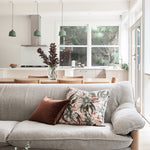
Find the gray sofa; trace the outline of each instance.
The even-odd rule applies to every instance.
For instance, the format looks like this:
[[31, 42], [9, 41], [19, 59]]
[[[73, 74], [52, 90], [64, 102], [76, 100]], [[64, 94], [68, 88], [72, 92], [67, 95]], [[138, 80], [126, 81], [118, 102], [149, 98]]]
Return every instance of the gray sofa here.
[[[10, 150], [14, 148], [14, 146], [23, 147], [29, 141], [32, 149], [36, 149], [63, 150], [131, 150], [131, 145], [134, 140], [130, 133], [134, 130], [139, 129], [143, 127], [145, 123], [141, 117], [137, 112], [134, 106], [134, 102], [132, 88], [131, 84], [128, 82], [119, 82], [121, 83], [107, 84], [79, 84], [81, 85], [51, 84], [44, 85], [36, 84], [0, 84], [0, 150]], [[29, 117], [38, 105], [44, 96], [48, 96], [54, 99], [65, 99], [66, 92], [68, 86], [78, 88], [83, 90], [92, 91], [102, 89], [110, 89], [110, 99], [108, 103], [105, 115], [105, 126], [98, 127], [96, 126], [86, 126], [66, 125], [62, 124], [50, 125], [38, 122], [28, 121]]]

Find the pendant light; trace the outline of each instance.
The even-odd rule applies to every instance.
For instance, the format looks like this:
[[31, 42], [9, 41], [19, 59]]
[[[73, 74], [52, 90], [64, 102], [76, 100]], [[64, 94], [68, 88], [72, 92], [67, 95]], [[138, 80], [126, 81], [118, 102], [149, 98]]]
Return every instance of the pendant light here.
[[[41, 36], [41, 32], [38, 30], [40, 29], [36, 29], [34, 32], [34, 36], [36, 36], [40, 37]], [[37, 5], [37, 23], [38, 25], [38, 21], [39, 9], [39, 2], [38, 1], [39, 0], [35, 1]]]
[[62, 23], [59, 33], [60, 38], [61, 37], [66, 36], [66, 33], [64, 29], [63, 28], [63, 0], [61, 0], [61, 25]]
[[16, 37], [16, 33], [13, 29], [14, 16], [14, 3], [15, 2], [11, 1], [12, 7], [12, 29], [9, 33], [9, 36], [12, 37]]

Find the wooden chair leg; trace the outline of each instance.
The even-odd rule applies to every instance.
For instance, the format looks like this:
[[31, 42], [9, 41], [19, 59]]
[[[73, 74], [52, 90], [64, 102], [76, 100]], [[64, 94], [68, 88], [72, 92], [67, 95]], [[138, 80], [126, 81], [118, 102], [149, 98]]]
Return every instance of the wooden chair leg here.
[[131, 145], [131, 150], [139, 150], [138, 146], [139, 140], [138, 134], [138, 130], [135, 130], [131, 132], [131, 136], [133, 139], [133, 141]]
[[111, 82], [112, 83], [116, 83], [117, 81], [115, 77], [112, 77]]

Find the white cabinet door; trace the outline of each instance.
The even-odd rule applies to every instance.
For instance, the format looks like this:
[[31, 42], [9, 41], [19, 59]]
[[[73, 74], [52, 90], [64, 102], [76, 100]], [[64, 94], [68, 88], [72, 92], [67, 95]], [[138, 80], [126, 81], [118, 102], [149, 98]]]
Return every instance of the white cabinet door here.
[[95, 70], [93, 69], [75, 69], [74, 72], [74, 76], [84, 76], [86, 78], [95, 78]]

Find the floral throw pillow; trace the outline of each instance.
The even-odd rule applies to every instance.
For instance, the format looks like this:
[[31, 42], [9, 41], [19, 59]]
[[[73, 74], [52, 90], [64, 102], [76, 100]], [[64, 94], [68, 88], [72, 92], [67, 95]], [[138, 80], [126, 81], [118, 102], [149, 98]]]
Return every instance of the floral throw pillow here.
[[61, 117], [59, 121], [59, 123], [66, 124], [83, 125], [100, 126], [103, 122], [104, 124], [104, 118], [105, 112], [109, 98], [109, 90], [104, 90], [94, 91], [90, 92], [77, 89], [73, 88], [69, 88], [66, 98], [71, 100], [71, 103], [67, 105], [67, 106]]

